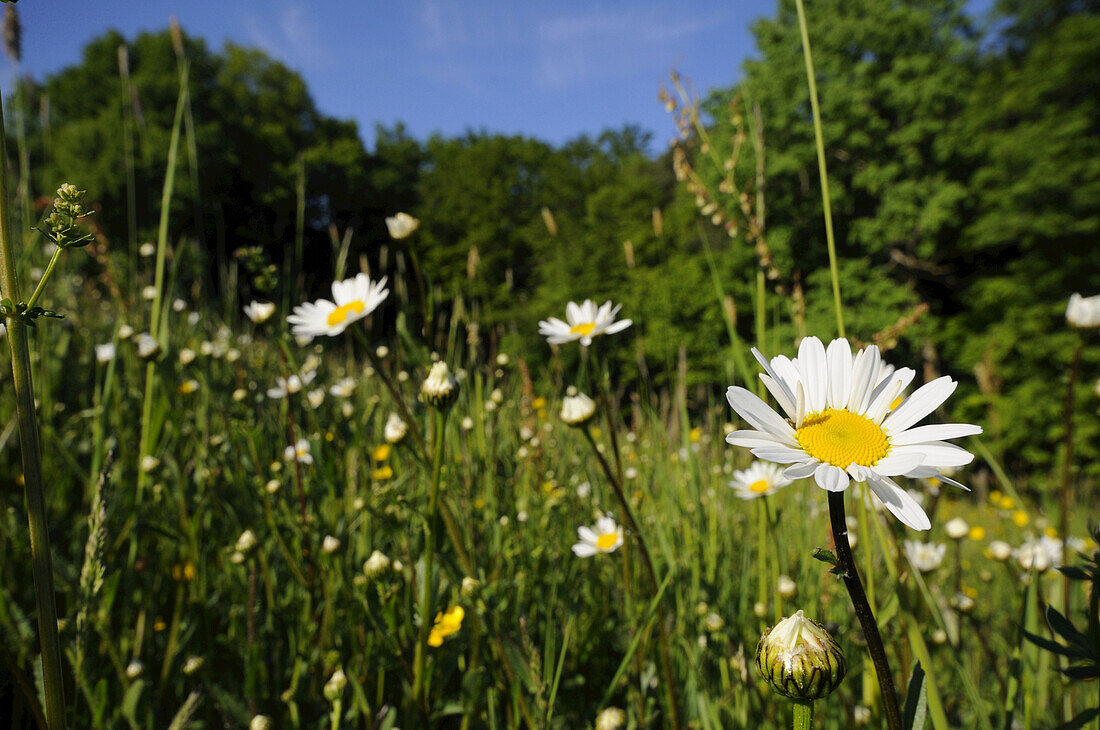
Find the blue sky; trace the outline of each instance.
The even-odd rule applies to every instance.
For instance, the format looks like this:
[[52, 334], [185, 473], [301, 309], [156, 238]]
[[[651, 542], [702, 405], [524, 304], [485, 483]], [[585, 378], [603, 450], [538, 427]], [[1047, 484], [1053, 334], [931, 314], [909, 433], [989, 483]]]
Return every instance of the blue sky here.
[[[78, 61], [85, 42], [113, 27], [129, 38], [142, 31], [164, 29], [174, 13], [187, 33], [203, 37], [216, 50], [227, 40], [263, 49], [303, 75], [320, 110], [330, 115], [358, 120], [365, 143], [373, 142], [373, 124], [403, 121], [414, 136], [421, 138], [438, 131], [451, 136], [470, 129], [531, 135], [554, 143], [630, 123], [652, 131], [658, 148], [674, 135], [674, 128], [655, 95], [673, 65], [701, 90], [733, 84], [745, 58], [755, 52], [749, 28], [754, 19], [775, 13], [776, 0], [700, 0], [673, 2], [638, 0], [563, 0], [559, 2], [525, 2], [517, 0], [413, 0], [390, 2], [371, 0], [51, 0], [47, 2], [28, 0], [17, 5], [23, 24], [24, 70], [38, 78]], [[4, 56], [2, 81], [10, 86], [11, 63]]]

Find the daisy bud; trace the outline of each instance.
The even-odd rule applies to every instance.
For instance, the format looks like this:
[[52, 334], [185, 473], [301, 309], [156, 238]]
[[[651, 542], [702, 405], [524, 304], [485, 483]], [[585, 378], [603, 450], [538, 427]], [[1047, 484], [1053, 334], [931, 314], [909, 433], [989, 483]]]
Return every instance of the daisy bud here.
[[480, 581], [470, 576], [467, 576], [463, 578], [461, 586], [461, 593], [466, 596], [472, 596], [479, 590], [481, 585]]
[[835, 690], [846, 673], [845, 658], [838, 644], [821, 624], [805, 617], [800, 609], [793, 615], [784, 619], [763, 634], [757, 648], [756, 665], [762, 676], [779, 694], [794, 700], [818, 700]]
[[969, 526], [966, 521], [961, 518], [956, 517], [945, 524], [945, 532], [950, 539], [960, 540], [966, 537], [969, 533]]
[[498, 367], [504, 367], [508, 365], [509, 361], [509, 356], [505, 353], [501, 353], [496, 356], [495, 362]]
[[269, 717], [262, 715], [256, 715], [251, 720], [249, 726], [249, 730], [273, 730], [274, 726], [273, 722]]
[[467, 416], [463, 418], [460, 425], [463, 431], [469, 431], [473, 429], [475, 425], [473, 419]]
[[380, 359], [384, 359], [388, 356], [389, 352], [388, 347], [384, 345], [379, 345], [376, 350], [376, 356]]
[[188, 348], [184, 348], [179, 351], [178, 358], [181, 364], [185, 365], [189, 364], [195, 360], [196, 354], [194, 351]]
[[333, 554], [338, 551], [341, 546], [341, 541], [337, 538], [330, 535], [326, 535], [322, 543], [322, 552], [329, 555]]
[[560, 417], [567, 425], [575, 427], [582, 426], [592, 418], [595, 412], [595, 402], [585, 394], [579, 393], [575, 396], [566, 396], [563, 400]]
[[199, 671], [203, 666], [205, 662], [204, 658], [202, 657], [192, 655], [187, 658], [184, 664], [183, 669], [184, 674], [189, 676]]
[[364, 564], [363, 569], [365, 574], [371, 578], [376, 578], [390, 568], [391, 562], [387, 556], [379, 550], [375, 549]]
[[157, 295], [157, 287], [150, 285], [144, 287], [141, 292], [142, 298], [148, 301], [151, 301], [155, 299]]
[[142, 457], [140, 464], [141, 471], [145, 473], [149, 473], [155, 470], [160, 464], [160, 460], [154, 456], [150, 455], [147, 455]]
[[130, 661], [125, 670], [126, 677], [132, 680], [136, 679], [144, 673], [145, 668], [143, 663], [139, 660], [134, 660]]
[[253, 549], [257, 543], [257, 539], [255, 533], [250, 529], [246, 529], [238, 538], [235, 545], [235, 550], [241, 553], [246, 553]]
[[619, 730], [625, 725], [626, 719], [626, 715], [624, 711], [616, 707], [608, 707], [598, 714], [595, 724], [596, 730]]
[[124, 324], [119, 327], [118, 331], [118, 335], [119, 339], [124, 340], [128, 339], [133, 336], [134, 330], [130, 325]]
[[139, 254], [143, 257], [147, 258], [153, 256], [156, 252], [156, 246], [150, 242], [146, 242], [141, 245], [139, 249]]
[[384, 440], [390, 444], [396, 444], [402, 441], [406, 437], [408, 426], [396, 413], [391, 413], [388, 418], [384, 428]]
[[440, 361], [433, 364], [427, 378], [421, 386], [421, 399], [438, 410], [443, 410], [452, 404], [458, 393], [458, 383], [451, 374], [445, 362]]
[[326, 683], [323, 688], [324, 696], [331, 702], [337, 701], [343, 693], [347, 683], [346, 675], [342, 669], [337, 669], [331, 677]]
[[789, 599], [795, 595], [797, 591], [796, 583], [788, 576], [784, 575], [780, 575], [778, 579], [777, 590], [780, 596], [785, 599]]

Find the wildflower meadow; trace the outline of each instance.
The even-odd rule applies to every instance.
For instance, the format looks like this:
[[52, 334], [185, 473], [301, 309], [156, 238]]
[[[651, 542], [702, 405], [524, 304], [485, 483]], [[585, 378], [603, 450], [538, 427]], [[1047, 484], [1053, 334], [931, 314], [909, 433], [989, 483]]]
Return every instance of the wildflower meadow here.
[[[784, 0], [752, 28], [759, 51], [732, 87], [701, 92], [677, 70], [653, 93], [667, 113], [669, 147], [655, 151], [637, 128], [560, 145], [486, 132], [421, 140], [381, 125], [369, 153], [355, 125], [319, 112], [298, 75], [260, 51], [228, 43], [218, 52], [177, 24], [129, 39], [114, 30], [89, 43], [80, 61], [48, 77], [0, 79], [0, 313], [0, 726], [16, 728], [369, 728], [614, 729], [843, 728], [1026, 730], [1100, 728], [1100, 69], [1094, 4], [1035, 0], [996, 3], [983, 31], [956, 0]], [[5, 0], [4, 50], [19, 69], [22, 8]]]

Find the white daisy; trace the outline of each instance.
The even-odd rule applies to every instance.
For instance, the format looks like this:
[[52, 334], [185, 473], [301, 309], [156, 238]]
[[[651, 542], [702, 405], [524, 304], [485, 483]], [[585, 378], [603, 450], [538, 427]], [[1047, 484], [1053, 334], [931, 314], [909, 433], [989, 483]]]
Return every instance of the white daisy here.
[[247, 317], [254, 323], [262, 323], [271, 317], [274, 313], [276, 309], [276, 305], [271, 302], [266, 302], [252, 301], [242, 309]]
[[598, 308], [592, 300], [586, 299], [580, 306], [573, 302], [568, 302], [565, 321], [553, 317], [539, 323], [539, 333], [547, 338], [549, 344], [562, 344], [579, 340], [582, 346], [589, 346], [595, 336], [603, 334], [612, 334], [622, 331], [631, 325], [632, 321], [628, 319], [616, 320], [616, 316], [621, 306], [608, 301]]
[[344, 398], [350, 397], [354, 392], [356, 388], [356, 382], [353, 378], [345, 377], [329, 387], [329, 393], [335, 397]]
[[577, 529], [580, 541], [572, 546], [572, 551], [579, 557], [589, 557], [598, 553], [612, 553], [622, 545], [624, 538], [623, 529], [609, 516], [600, 516], [593, 527], [582, 526]]
[[296, 444], [287, 446], [284, 451], [284, 459], [288, 461], [295, 461], [305, 464], [313, 464], [313, 459], [311, 452], [311, 447], [309, 441], [305, 439], [299, 439]]
[[275, 399], [280, 399], [298, 393], [316, 377], [316, 370], [304, 370], [301, 375], [293, 374], [286, 378], [280, 376], [276, 378], [276, 385], [266, 391], [268, 398]]
[[921, 531], [930, 528], [930, 521], [916, 500], [893, 481], [892, 476], [935, 477], [960, 487], [965, 487], [942, 473], [941, 468], [967, 465], [974, 455], [943, 440], [973, 435], [983, 430], [972, 424], [941, 424], [912, 427], [940, 406], [958, 385], [946, 375], [922, 386], [895, 408], [890, 405], [916, 375], [912, 369], [902, 368], [883, 378], [883, 364], [876, 346], [867, 347], [853, 356], [847, 339], [835, 339], [827, 349], [816, 336], [802, 339], [797, 359], [778, 356], [769, 362], [754, 347], [753, 352], [767, 373], [759, 376], [789, 418], [785, 419], [749, 390], [732, 385], [726, 392], [731, 406], [753, 428], [729, 433], [727, 443], [748, 448], [759, 459], [789, 465], [782, 474], [790, 480], [813, 476], [820, 487], [830, 491], [843, 491], [851, 481], [865, 482], [892, 513], [907, 526]]
[[323, 299], [298, 305], [287, 319], [292, 326], [291, 331], [293, 335], [304, 338], [324, 335], [335, 336], [340, 334], [351, 324], [370, 315], [386, 298], [389, 292], [385, 287], [387, 280], [385, 276], [377, 282], [372, 282], [366, 274], [360, 273], [356, 277], [332, 283], [333, 301]]
[[909, 561], [914, 568], [923, 573], [931, 572], [940, 566], [945, 556], [947, 544], [929, 543], [907, 540], [903, 544]]
[[747, 469], [735, 471], [729, 485], [740, 499], [747, 500], [769, 495], [790, 484], [792, 480], [785, 478], [781, 472], [783, 468], [776, 464], [758, 461], [754, 461]]
[[398, 212], [394, 216], [385, 218], [385, 221], [388, 231], [392, 238], [399, 240], [407, 237], [413, 233], [419, 227], [420, 221], [416, 218], [404, 212]]
[[1065, 315], [1070, 325], [1079, 328], [1089, 328], [1100, 327], [1100, 295], [1084, 297], [1077, 293], [1072, 294], [1068, 303]]

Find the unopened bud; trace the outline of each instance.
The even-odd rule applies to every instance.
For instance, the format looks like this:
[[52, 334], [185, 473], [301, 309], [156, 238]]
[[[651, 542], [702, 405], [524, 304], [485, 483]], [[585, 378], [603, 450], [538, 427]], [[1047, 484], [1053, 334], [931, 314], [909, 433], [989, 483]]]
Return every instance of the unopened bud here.
[[781, 695], [796, 700], [818, 700], [835, 690], [847, 672], [845, 658], [838, 644], [821, 624], [805, 617], [800, 609], [793, 615], [784, 619], [763, 634], [757, 648], [756, 664], [763, 678]]

